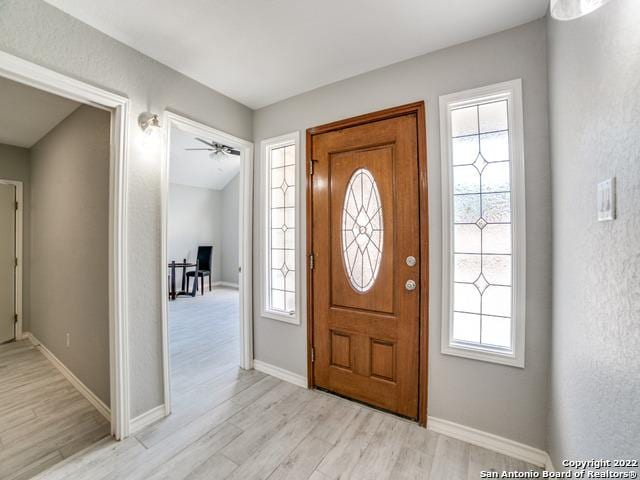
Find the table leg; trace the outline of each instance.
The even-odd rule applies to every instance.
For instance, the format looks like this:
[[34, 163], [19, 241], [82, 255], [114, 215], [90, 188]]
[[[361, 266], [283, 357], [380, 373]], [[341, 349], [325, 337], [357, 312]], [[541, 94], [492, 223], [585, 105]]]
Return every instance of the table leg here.
[[183, 259], [182, 277], [181, 282], [181, 290], [182, 292], [186, 291], [185, 281], [186, 279], [186, 259]]
[[174, 300], [176, 299], [176, 295], [175, 276], [175, 261], [172, 261], [171, 268], [171, 289], [170, 296], [171, 294], [171, 299]]

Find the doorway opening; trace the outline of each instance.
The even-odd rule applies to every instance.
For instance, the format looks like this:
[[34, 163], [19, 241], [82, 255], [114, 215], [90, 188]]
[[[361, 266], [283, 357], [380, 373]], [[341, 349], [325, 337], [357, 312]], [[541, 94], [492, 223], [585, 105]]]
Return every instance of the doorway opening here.
[[[15, 58], [0, 55], [0, 123], [3, 127], [0, 136], [0, 248], [0, 369], [3, 373], [3, 387], [0, 393], [0, 434], [5, 445], [0, 454], [0, 477], [10, 476], [16, 472], [35, 474], [105, 437], [122, 435], [118, 415], [120, 403], [115, 399], [119, 390], [114, 361], [116, 323], [123, 320], [113, 310], [119, 285], [113, 278], [116, 240], [109, 233], [120, 217], [113, 211], [116, 192], [122, 185], [114, 185], [114, 167], [121, 168], [113, 149], [121, 146], [121, 138], [113, 136], [120, 124], [117, 108], [89, 100], [85, 85], [56, 76], [76, 95], [63, 95], [55, 88], [49, 72]], [[31, 430], [38, 431], [36, 436], [23, 434]]]
[[415, 420], [426, 426], [428, 307], [428, 231], [425, 109], [424, 101], [311, 128], [307, 132], [307, 253], [311, 259], [308, 266], [308, 356], [309, 386], [326, 390]]
[[[128, 366], [126, 303], [126, 271], [124, 261], [126, 257], [126, 210], [125, 206], [126, 190], [126, 154], [128, 145], [126, 127], [130, 101], [124, 97], [83, 82], [14, 56], [0, 50], [0, 78], [12, 81], [24, 87], [31, 87], [43, 93], [49, 94], [108, 112], [111, 129], [108, 135], [108, 251], [108, 290], [105, 295], [108, 306], [108, 334], [109, 408], [102, 409], [95, 395], [88, 389], [82, 389], [83, 385], [71, 371], [63, 368], [64, 364], [56, 364], [52, 355], [48, 358], [60, 372], [105, 416], [110, 420], [110, 432], [117, 440], [127, 436], [129, 427], [128, 388]], [[19, 314], [18, 325], [22, 321]], [[45, 356], [46, 351], [40, 347]]]
[[[163, 172], [163, 230], [162, 247], [163, 323], [165, 398], [164, 414], [173, 413], [175, 423], [182, 417], [189, 419], [194, 410], [207, 408], [207, 402], [215, 401], [208, 393], [227, 378], [236, 375], [239, 368], [252, 369], [251, 267], [252, 175], [253, 147], [251, 143], [168, 111], [165, 115], [166, 157]], [[198, 406], [194, 401], [195, 397], [202, 400]]]

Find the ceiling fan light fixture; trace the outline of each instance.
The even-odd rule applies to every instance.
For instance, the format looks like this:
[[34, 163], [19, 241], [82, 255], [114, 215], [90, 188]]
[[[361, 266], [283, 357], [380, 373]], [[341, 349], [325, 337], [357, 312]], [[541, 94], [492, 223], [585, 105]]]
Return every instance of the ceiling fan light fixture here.
[[550, 5], [550, 12], [552, 17], [557, 20], [567, 21], [579, 18], [593, 12], [610, 1], [611, 0], [551, 0]]
[[206, 145], [206, 148], [187, 148], [184, 150], [193, 151], [209, 151], [209, 158], [214, 159], [220, 160], [222, 157], [232, 155], [236, 156], [242, 153], [238, 150], [226, 145], [217, 143], [214, 141], [208, 141], [198, 137], [195, 137], [195, 141], [196, 140]]

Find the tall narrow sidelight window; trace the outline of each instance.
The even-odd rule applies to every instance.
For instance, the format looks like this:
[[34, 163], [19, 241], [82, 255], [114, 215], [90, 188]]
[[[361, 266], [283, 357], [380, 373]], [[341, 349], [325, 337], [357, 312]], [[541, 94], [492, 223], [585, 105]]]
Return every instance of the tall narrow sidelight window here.
[[292, 323], [299, 323], [297, 315], [296, 263], [297, 247], [297, 195], [298, 133], [263, 141], [262, 145], [264, 180], [264, 205], [265, 205], [263, 299], [263, 316]]
[[440, 97], [443, 194], [443, 309], [442, 353], [524, 367], [525, 286], [525, 230], [523, 134], [521, 81], [517, 80]]

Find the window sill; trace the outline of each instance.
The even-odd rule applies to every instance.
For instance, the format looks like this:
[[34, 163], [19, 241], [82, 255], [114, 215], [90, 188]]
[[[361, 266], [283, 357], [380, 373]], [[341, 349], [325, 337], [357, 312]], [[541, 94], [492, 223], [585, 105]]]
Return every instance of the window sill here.
[[519, 357], [515, 355], [507, 353], [502, 353], [481, 348], [476, 348], [469, 346], [453, 343], [442, 346], [441, 353], [485, 362], [495, 363], [520, 368], [525, 368], [523, 355]]
[[263, 310], [261, 314], [262, 317], [283, 322], [289, 324], [300, 325], [300, 321], [297, 314], [292, 315], [288, 315], [283, 313], [267, 310]]

